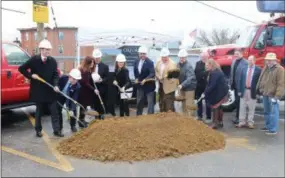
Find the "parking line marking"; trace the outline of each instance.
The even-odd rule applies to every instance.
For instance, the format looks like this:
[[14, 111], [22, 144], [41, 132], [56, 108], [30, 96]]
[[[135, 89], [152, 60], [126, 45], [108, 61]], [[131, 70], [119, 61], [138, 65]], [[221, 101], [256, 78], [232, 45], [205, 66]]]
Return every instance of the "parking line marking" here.
[[[43, 137], [42, 137], [44, 141], [47, 145], [52, 154], [55, 156], [58, 161], [61, 168], [68, 172], [73, 170], [74, 169], [70, 163], [53, 147], [50, 140], [48, 136], [44, 131], [43, 129], [42, 134], [43, 132]], [[26, 110], [27, 109], [22, 109], [24, 112], [28, 117], [33, 126], [35, 126], [35, 118], [30, 115]]]
[[19, 156], [35, 162], [48, 166], [61, 170], [67, 172], [71, 171], [65, 167], [64, 167], [59, 164], [42, 158], [32, 155], [16, 150], [5, 146], [1, 146], [1, 150], [11, 154]]

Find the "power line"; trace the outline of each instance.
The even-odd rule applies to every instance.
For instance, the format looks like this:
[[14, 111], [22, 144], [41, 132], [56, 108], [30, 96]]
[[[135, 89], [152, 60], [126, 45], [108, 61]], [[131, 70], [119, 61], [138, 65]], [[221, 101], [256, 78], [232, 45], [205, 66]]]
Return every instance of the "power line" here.
[[194, 0], [196, 2], [202, 4], [211, 8], [227, 14], [232, 16], [243, 20], [251, 23], [255, 24], [257, 23], [252, 21], [239, 16], [228, 12], [215, 7], [207, 4], [200, 1]]
[[2, 10], [5, 10], [18, 13], [25, 14], [27, 13], [25, 12], [12, 9], [5, 8], [1, 7]]

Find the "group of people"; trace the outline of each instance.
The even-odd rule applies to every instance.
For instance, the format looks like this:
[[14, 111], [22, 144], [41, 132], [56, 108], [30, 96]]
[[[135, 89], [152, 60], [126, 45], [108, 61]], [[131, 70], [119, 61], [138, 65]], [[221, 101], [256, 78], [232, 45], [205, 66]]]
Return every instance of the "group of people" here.
[[[52, 47], [48, 40], [44, 40], [39, 44], [40, 54], [34, 56], [20, 67], [19, 70], [25, 77], [31, 80], [30, 96], [32, 101], [36, 103], [35, 129], [37, 137], [42, 137], [42, 132], [41, 120], [44, 106], [48, 105], [50, 110], [54, 135], [60, 137], [64, 136], [62, 132], [63, 126], [62, 110], [64, 106], [71, 112], [70, 124], [72, 132], [76, 132], [76, 117], [78, 114], [78, 126], [85, 129], [88, 125], [85, 119], [85, 112], [89, 107], [97, 111], [99, 114], [96, 119], [104, 119], [105, 114], [109, 113], [116, 117], [115, 108], [116, 103], [114, 99], [118, 99], [119, 107], [119, 114], [121, 117], [130, 115], [129, 103], [130, 95], [127, 93], [132, 93], [134, 88], [136, 89], [136, 116], [142, 115], [146, 98], [147, 102], [147, 114], [153, 114], [154, 110], [156, 82], [158, 82], [159, 106], [160, 112], [175, 111], [175, 92], [178, 91], [179, 95], [183, 96], [182, 107], [184, 115], [193, 117], [197, 114], [191, 108], [195, 103], [195, 99], [205, 99], [206, 103], [206, 122], [213, 121], [212, 129], [223, 127], [223, 113], [222, 104], [228, 100], [228, 96], [229, 86], [225, 76], [220, 67], [215, 60], [209, 58], [208, 53], [205, 52], [201, 54], [201, 59], [196, 65], [195, 70], [187, 58], [188, 54], [185, 49], [181, 49], [178, 54], [179, 60], [178, 65], [169, 57], [170, 53], [167, 48], [162, 48], [159, 60], [155, 63], [147, 57], [148, 51], [146, 47], [142, 46], [138, 49], [139, 58], [134, 64], [134, 69], [135, 83], [131, 82], [125, 56], [122, 54], [116, 55], [115, 67], [114, 71], [109, 71], [109, 67], [101, 61], [102, 53], [98, 48], [94, 50], [92, 56], [86, 56], [79, 67], [72, 69], [68, 75], [59, 76], [56, 61], [50, 54]], [[250, 128], [253, 128], [253, 117], [257, 95], [264, 95], [265, 115], [266, 124], [264, 129], [269, 133], [273, 133], [277, 132], [278, 122], [278, 100], [281, 96], [284, 89], [284, 73], [283, 68], [276, 63], [276, 55], [269, 53], [265, 58], [267, 66], [262, 70], [258, 67], [254, 65], [255, 60], [254, 56], [250, 56], [248, 60], [242, 59], [242, 50], [236, 50], [235, 55], [237, 58], [233, 63], [231, 74], [231, 87], [235, 90], [237, 106], [241, 105], [237, 111], [237, 118], [235, 121], [238, 127], [244, 127], [247, 123]], [[202, 100], [198, 100], [198, 120], [202, 120], [203, 116], [203, 109]], [[77, 104], [58, 93], [63, 93], [82, 105], [83, 107], [78, 111]], [[248, 120], [245, 119], [246, 106], [249, 106], [249, 111]], [[42, 82], [41, 78], [53, 86], [53, 88]]]

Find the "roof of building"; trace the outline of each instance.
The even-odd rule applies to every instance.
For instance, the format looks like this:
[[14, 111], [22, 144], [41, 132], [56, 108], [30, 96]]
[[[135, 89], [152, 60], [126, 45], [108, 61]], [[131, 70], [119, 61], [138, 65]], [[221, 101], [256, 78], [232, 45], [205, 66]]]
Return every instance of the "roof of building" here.
[[[30, 28], [19, 28], [16, 30], [23, 31], [37, 30], [37, 27], [32, 27]], [[58, 29], [78, 29], [78, 27], [73, 27], [69, 26], [71, 27], [65, 26], [60, 26], [62, 27], [58, 27]], [[43, 28], [46, 29], [53, 30], [51, 29], [54, 29], [48, 26], [47, 26]]]

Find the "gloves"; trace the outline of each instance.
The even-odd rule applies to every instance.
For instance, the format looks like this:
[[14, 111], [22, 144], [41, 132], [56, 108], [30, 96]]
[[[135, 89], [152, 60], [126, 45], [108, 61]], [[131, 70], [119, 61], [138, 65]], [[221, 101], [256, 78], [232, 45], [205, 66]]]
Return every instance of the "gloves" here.
[[99, 95], [99, 92], [96, 88], [94, 91], [96, 95]]
[[125, 91], [125, 87], [122, 87], [121, 90], [122, 93], [126, 92]]
[[69, 113], [70, 117], [74, 117], [74, 112], [73, 111], [69, 111]]
[[274, 105], [275, 104], [279, 102], [279, 100], [275, 98], [272, 98], [271, 101]]
[[118, 83], [115, 79], [113, 83], [114, 85], [118, 85]]
[[180, 91], [182, 89], [182, 85], [179, 85], [178, 88]]
[[239, 98], [241, 95], [240, 91], [238, 94]]
[[144, 85], [146, 81], [145, 79], [141, 81], [141, 85]]
[[203, 92], [200, 98], [205, 98], [205, 94]]

